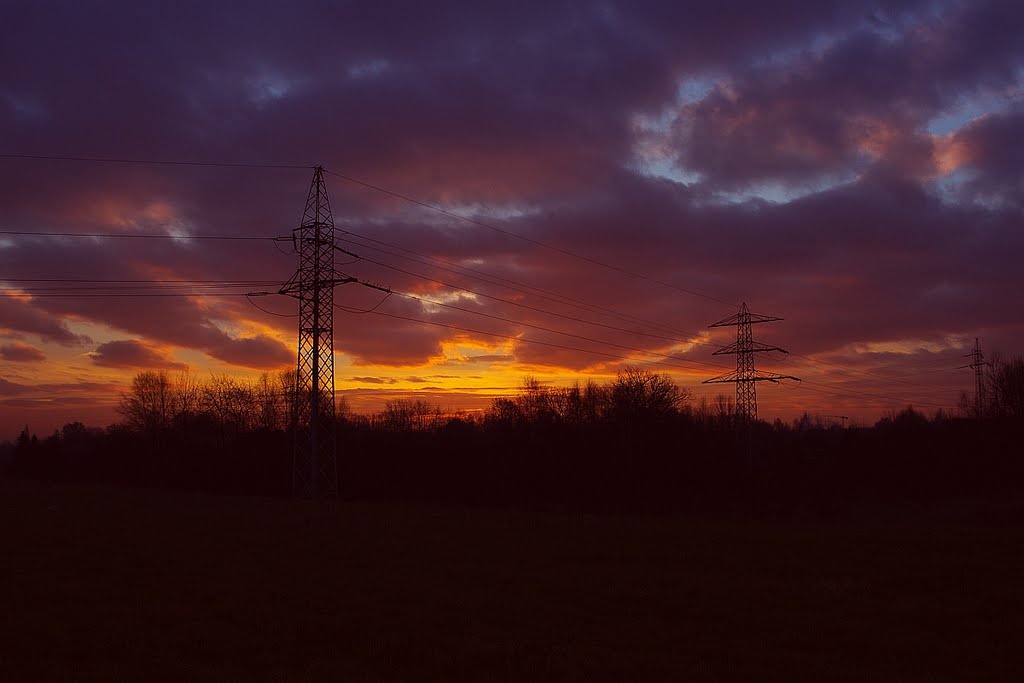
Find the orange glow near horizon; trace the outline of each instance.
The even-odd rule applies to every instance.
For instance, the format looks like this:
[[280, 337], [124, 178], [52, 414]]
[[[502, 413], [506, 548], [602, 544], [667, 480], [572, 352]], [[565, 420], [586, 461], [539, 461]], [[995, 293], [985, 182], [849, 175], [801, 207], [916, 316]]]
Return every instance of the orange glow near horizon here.
[[[515, 356], [516, 342], [493, 343], [459, 335], [442, 343], [443, 354], [418, 365], [353, 364], [346, 354], [337, 353], [336, 388], [356, 413], [379, 412], [388, 401], [403, 398], [426, 400], [447, 412], [478, 412], [486, 409], [495, 397], [515, 395], [528, 376], [550, 386], [567, 386], [592, 380], [603, 384], [614, 379], [616, 370], [597, 364], [582, 373], [568, 368], [522, 363]], [[36, 363], [0, 362], [5, 381], [29, 389], [3, 397], [4, 418], [0, 427], [0, 439], [11, 438], [25, 425], [42, 436], [76, 419], [100, 427], [118, 420], [116, 409], [119, 396], [140, 368], [98, 366], [92, 361], [91, 351], [45, 343], [46, 362]], [[869, 424], [886, 412], [900, 406], [871, 396], [880, 389], [870, 375], [853, 375], [824, 365], [793, 370], [809, 383], [758, 386], [761, 419], [790, 421], [805, 412], [815, 415], [848, 415], [854, 423]], [[229, 365], [196, 351], [147, 342], [147, 346], [166, 355], [168, 362], [183, 365], [198, 379], [223, 373], [242, 381], [256, 380], [261, 371]], [[941, 343], [903, 340], [858, 344], [838, 351], [845, 356], [914, 357], [917, 353], [934, 353], [946, 350], [961, 351], [967, 342], [957, 337]], [[725, 384], [705, 385], [700, 382], [714, 373], [712, 368], [684, 370], [647, 365], [639, 357], [634, 364], [667, 374], [694, 395], [694, 405], [722, 394], [732, 397], [733, 386]], [[906, 395], [925, 403], [941, 402], [952, 407], [959, 395], [959, 387], [937, 385], [934, 390], [908, 386]], [[78, 324], [78, 331], [87, 331], [97, 343], [123, 335], [94, 325]], [[272, 331], [256, 321], [239, 321], [240, 326], [268, 333]], [[842, 390], [824, 389], [811, 383], [841, 384]], [[964, 376], [963, 389], [970, 384]], [[702, 353], [692, 357], [703, 361]], [[476, 363], [474, 357], [488, 359]]]

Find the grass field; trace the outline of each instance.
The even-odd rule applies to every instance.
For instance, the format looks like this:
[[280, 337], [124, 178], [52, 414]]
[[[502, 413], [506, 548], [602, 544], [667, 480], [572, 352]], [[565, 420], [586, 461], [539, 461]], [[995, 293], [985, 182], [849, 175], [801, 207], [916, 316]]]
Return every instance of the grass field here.
[[927, 521], [923, 515], [861, 522], [717, 521], [350, 503], [319, 505], [279, 500], [33, 484], [0, 480], [0, 680], [228, 681], [635, 681], [801, 680], [816, 681], [1024, 681], [1024, 528]]

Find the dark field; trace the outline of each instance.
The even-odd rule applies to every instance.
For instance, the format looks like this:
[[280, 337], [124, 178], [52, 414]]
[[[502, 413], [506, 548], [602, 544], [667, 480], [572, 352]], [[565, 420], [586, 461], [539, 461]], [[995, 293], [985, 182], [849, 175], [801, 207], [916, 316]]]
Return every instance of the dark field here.
[[1008, 524], [956, 523], [957, 515], [880, 514], [827, 523], [800, 521], [689, 520], [677, 517], [608, 516], [352, 503], [318, 505], [281, 500], [33, 484], [0, 480], [0, 678], [5, 681], [74, 680], [607, 681], [655, 680], [968, 681], [1021, 680], [1024, 670], [1024, 529]]

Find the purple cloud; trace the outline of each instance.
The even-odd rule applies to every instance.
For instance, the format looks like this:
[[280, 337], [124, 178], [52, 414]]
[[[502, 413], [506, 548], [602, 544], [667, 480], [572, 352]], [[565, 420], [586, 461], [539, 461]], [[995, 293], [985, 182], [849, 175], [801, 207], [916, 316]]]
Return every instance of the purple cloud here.
[[164, 350], [140, 340], [119, 340], [102, 344], [90, 355], [94, 364], [106, 367], [129, 368], [158, 368], [183, 369], [187, 366], [183, 363], [177, 362], [170, 359]]
[[[78, 5], [18, 2], [6, 9], [0, 36], [0, 122], [9, 153], [319, 164], [591, 259], [584, 261], [445, 216], [330, 175], [327, 182], [338, 227], [425, 255], [342, 235], [344, 247], [366, 257], [339, 268], [407, 294], [460, 306], [461, 311], [394, 296], [370, 314], [383, 295], [355, 286], [339, 287], [334, 346], [357, 366], [409, 367], [410, 381], [432, 378], [422, 363], [607, 371], [624, 361], [521, 341], [526, 339], [638, 358], [660, 353], [712, 363], [711, 346], [689, 343], [741, 301], [787, 318], [770, 333], [798, 354], [837, 353], [851, 345], [898, 339], [942, 340], [986, 334], [1011, 346], [1021, 321], [1013, 306], [1024, 286], [1014, 255], [1020, 253], [1022, 44], [1020, 2], [741, 1], [703, 5], [653, 0], [625, 3], [528, 2], [485, 8], [444, 1], [422, 6], [389, 2], [337, 7], [311, 2], [255, 2], [243, 14], [188, 0], [168, 9], [121, 0], [101, 15]], [[89, 342], [74, 330], [98, 326], [126, 339], [97, 347], [93, 361], [112, 367], [167, 367], [166, 347], [192, 350], [243, 368], [270, 369], [293, 365], [296, 325], [293, 299], [260, 297], [263, 314], [240, 294], [275, 290], [296, 268], [296, 258], [267, 243], [0, 237], [0, 287], [21, 294], [0, 296], [0, 333], [70, 347]], [[310, 170], [96, 164], [0, 159], [0, 222], [7, 230], [284, 236], [300, 221]], [[25, 283], [30, 280], [204, 280], [180, 296], [96, 297], [91, 284]], [[483, 355], [445, 358], [453, 342], [474, 345]], [[593, 260], [615, 264], [644, 278], [597, 266]], [[229, 290], [210, 282], [255, 281]], [[439, 281], [480, 292], [459, 294]]]
[[33, 346], [17, 342], [13, 342], [8, 344], [0, 345], [0, 358], [14, 362], [40, 362], [46, 359], [45, 353]]

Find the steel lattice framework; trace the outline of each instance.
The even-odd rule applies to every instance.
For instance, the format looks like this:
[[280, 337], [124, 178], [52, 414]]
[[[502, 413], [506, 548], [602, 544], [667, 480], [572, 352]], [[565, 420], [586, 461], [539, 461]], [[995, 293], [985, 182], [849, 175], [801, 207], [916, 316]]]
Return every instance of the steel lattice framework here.
[[308, 195], [301, 225], [293, 231], [293, 240], [298, 256], [298, 270], [279, 292], [298, 298], [299, 305], [297, 369], [293, 401], [294, 446], [292, 487], [294, 496], [308, 498], [336, 496], [339, 492], [335, 426], [335, 399], [333, 337], [334, 286], [355, 280], [348, 277], [339, 278], [334, 267], [334, 222], [324, 180], [322, 167], [317, 165]]
[[975, 371], [975, 415], [979, 420], [984, 416], [985, 402], [984, 367], [989, 364], [985, 362], [979, 339], [976, 338], [974, 347], [971, 353], [964, 355], [973, 361], [967, 366]]
[[756, 383], [760, 381], [778, 382], [783, 379], [800, 380], [796, 377], [755, 370], [754, 353], [776, 351], [787, 353], [784, 349], [754, 341], [752, 335], [752, 324], [780, 321], [780, 317], [752, 314], [744, 301], [739, 313], [709, 325], [709, 328], [733, 326], [737, 326], [737, 337], [736, 342], [716, 351], [713, 355], [735, 354], [737, 358], [736, 363], [736, 370], [704, 381], [703, 383], [736, 383], [736, 415], [739, 426], [749, 426], [757, 421]]

